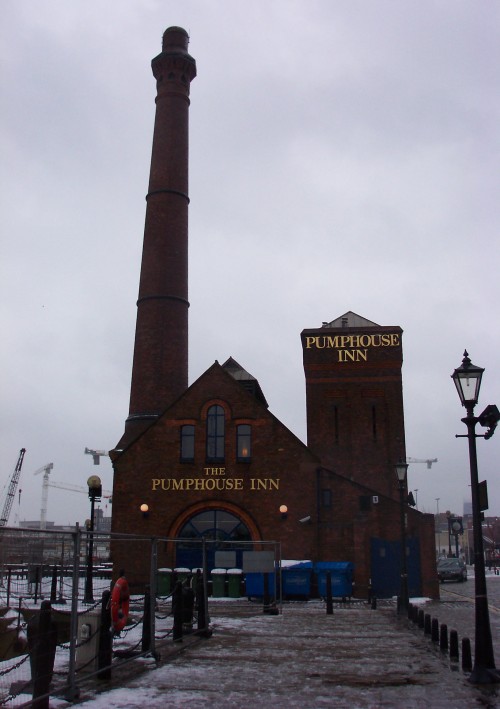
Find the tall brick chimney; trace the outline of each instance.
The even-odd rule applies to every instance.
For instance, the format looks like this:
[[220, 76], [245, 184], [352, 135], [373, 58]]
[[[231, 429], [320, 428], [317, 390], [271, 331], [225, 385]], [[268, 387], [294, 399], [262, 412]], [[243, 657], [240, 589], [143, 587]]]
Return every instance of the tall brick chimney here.
[[152, 71], [157, 83], [156, 111], [146, 215], [139, 291], [129, 413], [125, 427], [125, 433], [117, 447], [122, 448], [146, 428], [169, 405], [187, 389], [188, 382], [188, 136], [190, 83], [196, 75], [196, 63], [187, 51], [189, 39], [187, 32], [179, 27], [170, 27], [164, 33], [161, 53], [152, 60]]

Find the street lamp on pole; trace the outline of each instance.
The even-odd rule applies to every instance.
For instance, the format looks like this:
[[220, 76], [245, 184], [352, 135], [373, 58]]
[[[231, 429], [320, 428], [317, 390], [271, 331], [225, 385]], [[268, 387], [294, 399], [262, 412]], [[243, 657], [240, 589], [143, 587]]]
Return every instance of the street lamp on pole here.
[[[475, 589], [475, 647], [474, 666], [469, 679], [472, 683], [485, 684], [500, 682], [500, 675], [495, 666], [487, 596], [481, 513], [476, 444], [476, 437], [490, 438], [500, 418], [500, 413], [495, 405], [489, 405], [479, 417], [474, 417], [474, 409], [477, 403], [484, 369], [472, 364], [467, 352], [465, 350], [461, 366], [451, 375], [456, 387], [462, 404], [466, 409], [468, 415], [460, 420], [467, 426], [467, 434], [455, 437], [468, 437], [471, 483], [473, 531]], [[477, 422], [489, 429], [484, 435], [474, 433]]]
[[395, 470], [398, 478], [400, 498], [400, 512], [401, 534], [401, 570], [400, 593], [398, 601], [398, 611], [407, 612], [409, 603], [408, 582], [407, 569], [406, 546], [406, 524], [405, 503], [406, 481], [408, 465], [405, 461], [401, 461], [395, 465]]
[[91, 507], [90, 522], [88, 526], [87, 564], [85, 588], [84, 603], [94, 603], [93, 592], [93, 538], [94, 524], [95, 502], [100, 501], [102, 494], [102, 488], [101, 479], [95, 475], [91, 475], [87, 481], [89, 498], [91, 502]]

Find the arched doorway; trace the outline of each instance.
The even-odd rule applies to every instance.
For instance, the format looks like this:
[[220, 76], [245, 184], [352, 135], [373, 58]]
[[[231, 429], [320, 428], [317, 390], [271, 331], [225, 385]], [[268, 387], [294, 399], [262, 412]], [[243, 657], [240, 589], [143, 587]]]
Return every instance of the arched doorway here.
[[215, 551], [236, 551], [236, 566], [242, 568], [242, 552], [252, 549], [248, 542], [252, 541], [250, 529], [238, 516], [226, 510], [218, 508], [211, 508], [196, 513], [185, 522], [177, 534], [177, 538], [186, 542], [178, 541], [176, 547], [176, 566], [192, 569], [203, 565], [201, 540], [204, 539], [211, 543], [206, 545], [207, 566], [210, 571], [215, 565]]

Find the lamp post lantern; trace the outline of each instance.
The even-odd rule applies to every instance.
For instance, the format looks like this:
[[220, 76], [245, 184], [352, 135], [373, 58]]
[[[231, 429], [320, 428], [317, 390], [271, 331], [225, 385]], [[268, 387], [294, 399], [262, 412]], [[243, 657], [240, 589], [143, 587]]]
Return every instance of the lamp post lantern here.
[[[474, 417], [474, 409], [478, 401], [482, 377], [484, 369], [472, 364], [467, 352], [465, 350], [461, 366], [451, 375], [456, 387], [462, 404], [466, 409], [468, 415], [460, 420], [467, 426], [467, 434], [455, 436], [468, 438], [471, 483], [474, 559], [475, 591], [475, 648], [474, 665], [469, 679], [472, 683], [485, 684], [500, 682], [500, 675], [495, 666], [487, 596], [483, 541], [476, 444], [476, 437], [490, 438], [498, 420], [498, 409], [491, 405], [478, 417]], [[475, 427], [478, 422], [490, 429], [486, 435], [476, 434]], [[484, 416], [489, 409], [493, 409], [493, 417]]]
[[93, 540], [94, 522], [95, 502], [100, 501], [102, 494], [102, 488], [101, 479], [95, 475], [91, 475], [87, 481], [89, 498], [91, 502], [91, 508], [90, 521], [88, 525], [87, 565], [86, 575], [84, 603], [94, 603], [93, 592]]
[[395, 468], [399, 484], [400, 502], [401, 541], [401, 572], [400, 593], [398, 601], [398, 611], [407, 612], [409, 603], [408, 582], [407, 568], [406, 547], [406, 525], [405, 502], [406, 481], [408, 465], [405, 461], [401, 461], [395, 465]]

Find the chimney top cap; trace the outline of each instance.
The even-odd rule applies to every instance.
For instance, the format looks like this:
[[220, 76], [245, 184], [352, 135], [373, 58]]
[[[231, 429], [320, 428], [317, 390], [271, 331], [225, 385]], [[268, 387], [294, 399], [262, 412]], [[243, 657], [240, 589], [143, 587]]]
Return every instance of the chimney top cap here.
[[173, 26], [166, 29], [163, 35], [162, 46], [163, 51], [176, 49], [174, 50], [187, 52], [189, 40], [189, 36], [185, 29], [175, 26]]

